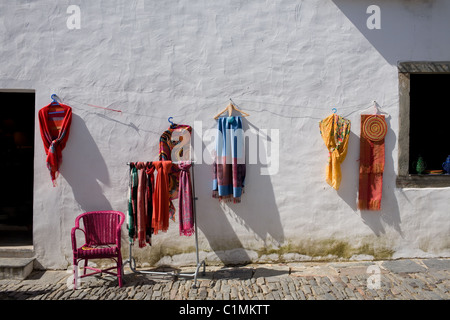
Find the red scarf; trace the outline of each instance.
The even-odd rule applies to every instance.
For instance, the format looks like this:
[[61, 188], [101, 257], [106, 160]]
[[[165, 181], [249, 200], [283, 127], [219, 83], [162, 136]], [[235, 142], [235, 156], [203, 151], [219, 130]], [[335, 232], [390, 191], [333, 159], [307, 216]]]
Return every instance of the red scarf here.
[[51, 177], [54, 186], [56, 186], [56, 179], [59, 173], [59, 169], [62, 159], [62, 151], [65, 147], [69, 134], [72, 117], [72, 110], [69, 106], [62, 104], [57, 105], [52, 103], [39, 110], [38, 115], [41, 135], [47, 157], [46, 161]]
[[159, 231], [167, 231], [169, 226], [169, 201], [170, 203], [168, 176], [170, 172], [172, 165], [172, 161], [154, 161], [153, 164], [157, 171], [157, 175], [155, 183], [155, 189], [153, 195], [153, 207], [152, 226], [154, 234], [158, 234]]

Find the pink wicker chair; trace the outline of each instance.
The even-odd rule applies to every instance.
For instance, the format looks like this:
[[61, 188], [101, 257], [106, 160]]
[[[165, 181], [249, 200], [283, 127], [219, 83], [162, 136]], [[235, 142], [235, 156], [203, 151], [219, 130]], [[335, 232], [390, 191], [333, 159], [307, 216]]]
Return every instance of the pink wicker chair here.
[[[123, 271], [122, 267], [121, 244], [121, 228], [125, 219], [124, 213], [117, 211], [95, 211], [91, 212], [86, 212], [78, 216], [75, 221], [75, 226], [71, 232], [73, 255], [74, 281], [74, 289], [76, 289], [78, 277], [78, 262], [85, 259], [84, 271], [80, 278], [97, 274], [105, 273], [117, 276], [119, 287], [122, 287], [122, 277]], [[99, 269], [88, 266], [88, 259], [105, 259], [107, 258], [112, 259], [116, 261], [117, 266], [112, 267], [105, 269]], [[85, 236], [85, 243], [81, 247], [77, 247], [76, 238], [75, 234], [77, 230], [83, 231]], [[87, 268], [96, 272], [86, 274]], [[82, 220], [84, 229], [80, 229], [80, 220]], [[109, 270], [117, 268], [117, 273], [110, 272]]]

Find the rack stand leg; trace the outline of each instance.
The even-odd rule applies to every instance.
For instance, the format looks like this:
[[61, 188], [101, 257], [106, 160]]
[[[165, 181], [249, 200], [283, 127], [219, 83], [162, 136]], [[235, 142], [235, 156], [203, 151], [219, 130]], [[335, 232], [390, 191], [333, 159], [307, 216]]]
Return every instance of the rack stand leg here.
[[130, 269], [131, 269], [133, 273], [144, 274], [149, 274], [162, 275], [171, 276], [175, 279], [179, 277], [179, 276], [184, 277], [194, 277], [194, 281], [193, 288], [198, 288], [197, 285], [197, 276], [202, 265], [203, 267], [202, 275], [204, 276], [206, 271], [206, 264], [204, 260], [199, 263], [200, 262], [197, 262], [197, 266], [195, 272], [191, 273], [179, 273], [174, 271], [170, 272], [162, 272], [146, 270], [137, 270], [136, 267], [136, 262], [132, 254], [132, 243], [130, 243], [130, 255], [129, 259], [128, 259], [123, 262], [123, 266], [124, 266], [129, 263]]

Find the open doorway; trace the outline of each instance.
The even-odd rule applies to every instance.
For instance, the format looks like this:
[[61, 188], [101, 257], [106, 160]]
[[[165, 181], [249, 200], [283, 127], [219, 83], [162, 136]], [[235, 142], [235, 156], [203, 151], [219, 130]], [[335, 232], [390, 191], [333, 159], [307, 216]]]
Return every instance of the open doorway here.
[[0, 213], [0, 246], [19, 246], [32, 245], [33, 199], [34, 153], [35, 106], [35, 92], [8, 92], [0, 91], [0, 171], [0, 177], [3, 187], [1, 192]]

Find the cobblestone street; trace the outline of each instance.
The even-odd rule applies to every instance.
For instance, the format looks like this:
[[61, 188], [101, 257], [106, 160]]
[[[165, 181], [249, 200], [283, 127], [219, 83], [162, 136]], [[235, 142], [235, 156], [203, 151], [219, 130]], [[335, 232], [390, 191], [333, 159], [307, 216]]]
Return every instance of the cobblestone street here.
[[[408, 259], [404, 260], [357, 262], [334, 262], [326, 263], [316, 262], [228, 267], [206, 266], [206, 275], [199, 274], [196, 288], [193, 287], [194, 281], [192, 277], [175, 279], [169, 276], [136, 274], [126, 267], [123, 287], [119, 289], [116, 279], [110, 276], [96, 276], [84, 278], [79, 289], [75, 290], [71, 288], [72, 275], [70, 271], [35, 271], [25, 280], [0, 280], [0, 300], [242, 300], [417, 300], [448, 300], [450, 296], [450, 259]], [[183, 268], [182, 272], [192, 272], [192, 268]]]

